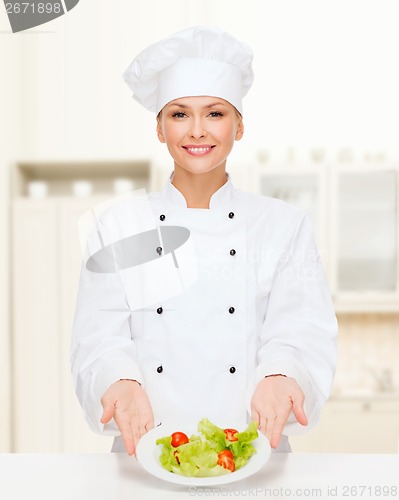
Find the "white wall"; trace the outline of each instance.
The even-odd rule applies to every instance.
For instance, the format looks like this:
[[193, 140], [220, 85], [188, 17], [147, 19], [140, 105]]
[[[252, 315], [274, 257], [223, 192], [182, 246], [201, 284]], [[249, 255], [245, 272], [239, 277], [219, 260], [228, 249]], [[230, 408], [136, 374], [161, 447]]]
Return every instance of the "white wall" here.
[[189, 1], [185, 0], [133, 2], [129, 0], [114, 0], [110, 2], [95, 0], [83, 0], [70, 13], [40, 28], [54, 33], [13, 35], [28, 40], [14, 60], [22, 66], [25, 89], [19, 97], [23, 104], [23, 147], [20, 153], [30, 159], [34, 157], [124, 158], [158, 155], [169, 161], [163, 147], [158, 144], [154, 132], [154, 118], [131, 99], [130, 92], [120, 76], [134, 55], [149, 43], [191, 24], [206, 23], [220, 25], [249, 43], [254, 49], [255, 84], [245, 101], [246, 137], [233, 155], [252, 161], [258, 149], [286, 149], [290, 146], [305, 151], [314, 146], [327, 147], [333, 156], [338, 148], [348, 146], [363, 154], [364, 150], [389, 150], [399, 152], [395, 135], [399, 124], [399, 101], [396, 90], [399, 86], [399, 74], [396, 63], [399, 34], [395, 24], [399, 13], [397, 0], [329, 0], [322, 2], [318, 0], [246, 0], [244, 8], [242, 2], [223, 0]]

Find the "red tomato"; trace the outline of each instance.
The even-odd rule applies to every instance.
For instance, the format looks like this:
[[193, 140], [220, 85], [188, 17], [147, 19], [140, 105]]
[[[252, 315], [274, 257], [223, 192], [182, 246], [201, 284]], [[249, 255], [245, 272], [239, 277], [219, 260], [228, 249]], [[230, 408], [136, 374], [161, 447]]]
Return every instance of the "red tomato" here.
[[186, 434], [185, 434], [181, 432], [175, 432], [170, 436], [172, 437], [171, 444], [173, 447], [177, 447], [181, 445], [186, 444], [189, 442], [189, 439]]
[[227, 439], [231, 442], [238, 441], [238, 438], [234, 435], [238, 433], [238, 431], [237, 430], [231, 428], [223, 429]]
[[218, 457], [220, 458], [224, 456], [228, 457], [232, 459], [234, 459], [233, 453], [232, 453], [230, 449], [225, 449], [218, 453]]
[[217, 464], [231, 471], [232, 472], [234, 472], [235, 468], [235, 464], [233, 458], [231, 457], [227, 454], [225, 452], [231, 450], [224, 450], [218, 454], [218, 460]]

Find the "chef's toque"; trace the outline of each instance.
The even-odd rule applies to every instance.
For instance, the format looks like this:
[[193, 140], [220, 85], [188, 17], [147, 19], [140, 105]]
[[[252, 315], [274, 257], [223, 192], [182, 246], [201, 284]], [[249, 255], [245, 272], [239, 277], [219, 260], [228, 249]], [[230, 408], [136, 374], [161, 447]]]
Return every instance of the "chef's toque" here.
[[133, 98], [149, 110], [157, 113], [168, 103], [177, 98], [192, 96], [212, 96], [221, 98], [231, 103], [242, 115], [242, 99], [247, 93], [252, 85], [253, 79], [252, 63], [253, 55], [251, 48], [231, 35], [216, 27], [204, 26], [196, 26], [182, 31], [151, 45], [141, 52], [132, 62], [123, 74], [123, 78], [133, 92]]

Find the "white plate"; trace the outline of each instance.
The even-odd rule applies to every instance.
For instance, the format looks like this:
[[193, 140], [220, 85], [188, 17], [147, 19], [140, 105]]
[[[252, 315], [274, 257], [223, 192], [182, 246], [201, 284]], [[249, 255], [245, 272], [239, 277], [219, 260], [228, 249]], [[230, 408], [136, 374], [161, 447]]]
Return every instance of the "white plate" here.
[[259, 437], [251, 443], [256, 449], [256, 453], [250, 458], [245, 466], [229, 474], [213, 477], [188, 477], [178, 474], [170, 472], [163, 468], [159, 461], [159, 457], [162, 449], [162, 445], [156, 445], [156, 440], [161, 437], [167, 436], [178, 430], [184, 432], [189, 436], [193, 434], [200, 434], [197, 430], [177, 428], [174, 426], [162, 424], [145, 434], [139, 441], [136, 451], [136, 456], [139, 462], [146, 471], [156, 477], [169, 482], [182, 485], [202, 487], [200, 486], [213, 486], [231, 483], [248, 477], [252, 475], [262, 468], [269, 458], [271, 453], [271, 449], [267, 438], [259, 432]]

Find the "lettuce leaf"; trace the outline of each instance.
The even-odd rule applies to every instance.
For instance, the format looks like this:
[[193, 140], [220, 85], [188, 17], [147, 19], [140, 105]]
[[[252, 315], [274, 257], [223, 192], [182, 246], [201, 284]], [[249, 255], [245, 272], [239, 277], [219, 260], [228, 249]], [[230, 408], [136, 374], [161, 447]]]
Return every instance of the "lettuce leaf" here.
[[238, 440], [230, 443], [229, 447], [233, 454], [236, 466], [236, 470], [244, 465], [245, 465], [247, 461], [256, 451], [254, 446], [250, 443], [258, 437], [257, 423], [253, 421], [248, 426], [244, 431], [236, 434]]
[[225, 433], [222, 429], [210, 422], [207, 418], [203, 418], [198, 425], [198, 431], [202, 433], [211, 446], [214, 448], [217, 453], [227, 448], [229, 442], [226, 439]]

